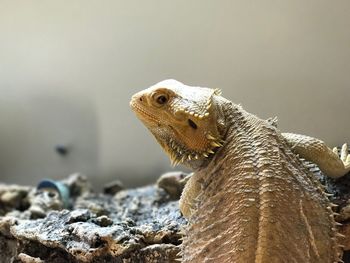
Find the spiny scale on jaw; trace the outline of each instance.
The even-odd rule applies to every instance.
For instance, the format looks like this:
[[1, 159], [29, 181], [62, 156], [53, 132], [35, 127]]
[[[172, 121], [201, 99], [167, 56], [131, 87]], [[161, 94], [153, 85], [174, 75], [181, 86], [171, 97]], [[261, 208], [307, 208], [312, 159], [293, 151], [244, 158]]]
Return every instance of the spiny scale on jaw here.
[[[214, 154], [216, 149], [222, 146], [223, 141], [216, 135], [211, 134], [207, 133], [204, 139], [206, 146], [200, 150], [189, 149], [183, 145], [183, 143], [170, 137], [168, 140], [168, 153], [170, 157], [172, 165], [176, 165], [188, 161], [197, 160], [207, 158], [212, 154]], [[218, 89], [206, 89], [206, 91], [199, 94], [202, 96], [200, 100], [195, 101], [187, 99], [192, 96], [186, 97], [184, 93], [179, 93], [177, 97], [172, 100], [170, 107], [174, 114], [183, 113], [189, 117], [193, 117], [197, 119], [201, 120], [210, 116], [210, 110], [212, 106], [213, 96], [215, 95], [219, 96], [222, 92]]]
[[170, 157], [171, 163], [174, 167], [175, 166], [186, 161], [198, 160], [200, 159], [207, 158], [212, 154], [214, 154], [216, 150], [222, 146], [224, 142], [222, 139], [214, 137], [214, 136], [208, 133], [206, 137], [208, 140], [209, 147], [203, 151], [198, 151], [190, 150], [176, 142], [175, 140], [170, 138], [168, 142], [169, 149], [168, 153]]

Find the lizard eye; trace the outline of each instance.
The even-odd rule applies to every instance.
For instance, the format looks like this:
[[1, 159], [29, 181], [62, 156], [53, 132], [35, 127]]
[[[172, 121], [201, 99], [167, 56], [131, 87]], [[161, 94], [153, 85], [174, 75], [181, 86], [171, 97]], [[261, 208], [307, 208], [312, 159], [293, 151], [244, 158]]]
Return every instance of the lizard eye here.
[[157, 96], [156, 94], [154, 98], [157, 103], [157, 104], [162, 105], [163, 105], [167, 103], [169, 98], [168, 97], [166, 94], [158, 94]]

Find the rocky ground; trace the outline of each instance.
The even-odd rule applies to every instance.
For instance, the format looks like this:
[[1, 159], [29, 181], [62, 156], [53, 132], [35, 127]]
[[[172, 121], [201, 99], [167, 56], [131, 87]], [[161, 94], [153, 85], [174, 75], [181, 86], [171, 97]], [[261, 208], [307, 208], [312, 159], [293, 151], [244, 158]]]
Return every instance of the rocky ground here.
[[[173, 172], [161, 176], [157, 184], [134, 189], [123, 189], [121, 183], [117, 181], [106, 185], [103, 193], [93, 193], [86, 177], [78, 174], [73, 175], [58, 183], [69, 189], [69, 200], [65, 200], [59, 184], [56, 188], [55, 182], [45, 181], [42, 188], [13, 185], [0, 185], [0, 262], [52, 263], [67, 262], [176, 262], [181, 244], [181, 230], [187, 223], [178, 210], [178, 200], [186, 180], [186, 174], [179, 172]], [[350, 217], [350, 174], [336, 181], [324, 177], [316, 166], [305, 162], [305, 164], [325, 187], [327, 191], [334, 194], [331, 198], [334, 203], [340, 205], [334, 210], [339, 213], [337, 220], [342, 223], [341, 232], [347, 236], [344, 240], [345, 250], [350, 250]], [[344, 257], [344, 262], [350, 262], [346, 251]]]
[[[119, 183], [111, 183], [105, 187], [105, 193], [97, 194], [92, 192], [85, 177], [80, 175], [73, 175], [62, 182], [71, 190], [71, 203], [69, 209], [54, 210], [46, 206], [46, 213], [37, 213], [38, 208], [32, 205], [38, 206], [34, 192], [38, 192], [35, 188], [12, 185], [0, 185], [0, 243], [0, 262], [51, 262], [55, 263], [64, 262], [175, 262], [181, 242], [181, 228], [186, 222], [179, 212], [177, 199], [180, 194], [176, 191], [169, 194], [164, 190], [154, 185], [133, 189], [123, 190]], [[178, 179], [182, 176], [180, 172], [166, 178]]]

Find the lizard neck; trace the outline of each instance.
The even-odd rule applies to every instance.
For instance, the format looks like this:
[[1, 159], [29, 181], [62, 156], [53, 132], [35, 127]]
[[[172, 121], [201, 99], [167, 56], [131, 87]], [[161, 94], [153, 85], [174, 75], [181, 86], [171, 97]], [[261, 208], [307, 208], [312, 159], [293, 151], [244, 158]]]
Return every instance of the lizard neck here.
[[[268, 126], [272, 129], [276, 129], [273, 126], [266, 122], [247, 112], [239, 105], [233, 103], [223, 98], [215, 104], [221, 106], [216, 106], [218, 130], [222, 139], [224, 140], [223, 146], [218, 149], [215, 154], [191, 167], [196, 172], [202, 172], [207, 175], [207, 170], [219, 165], [227, 160], [227, 158], [233, 156], [238, 156], [247, 149], [240, 149], [240, 145], [242, 144], [242, 137], [249, 138], [254, 131], [256, 132], [257, 128]], [[233, 160], [234, 164], [236, 159]]]
[[220, 137], [224, 142], [222, 146], [216, 150], [215, 154], [211, 155], [206, 158], [198, 160], [193, 160], [189, 162], [183, 164], [195, 172], [206, 170], [208, 166], [212, 165], [221, 156], [225, 156], [226, 150], [230, 149], [231, 145], [236, 143], [235, 136], [235, 129], [241, 124], [239, 120], [244, 119], [243, 113], [243, 109], [241, 107], [222, 97], [216, 97], [213, 103], [213, 107], [215, 107], [216, 119], [217, 130], [218, 130]]

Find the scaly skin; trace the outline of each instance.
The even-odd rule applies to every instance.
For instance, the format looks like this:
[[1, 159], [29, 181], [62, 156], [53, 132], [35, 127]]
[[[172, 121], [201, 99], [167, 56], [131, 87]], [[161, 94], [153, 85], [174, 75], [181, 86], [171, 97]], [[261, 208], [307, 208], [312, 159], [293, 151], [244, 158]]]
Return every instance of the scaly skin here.
[[139, 118], [154, 135], [174, 164], [181, 163], [193, 169], [194, 173], [186, 185], [180, 201], [180, 209], [189, 222], [183, 244], [182, 262], [235, 262], [250, 263], [311, 262], [324, 263], [341, 262], [340, 257], [341, 252], [339, 244], [341, 237], [337, 232], [337, 224], [334, 220], [332, 205], [316, 179], [307, 171], [293, 151], [316, 163], [331, 176], [340, 177], [350, 170], [350, 158], [343, 149], [341, 159], [321, 141], [307, 136], [280, 133], [271, 121], [265, 121], [245, 111], [239, 106], [223, 98], [218, 90], [188, 86], [173, 80], [166, 80], [134, 95], [131, 101], [131, 106]]

